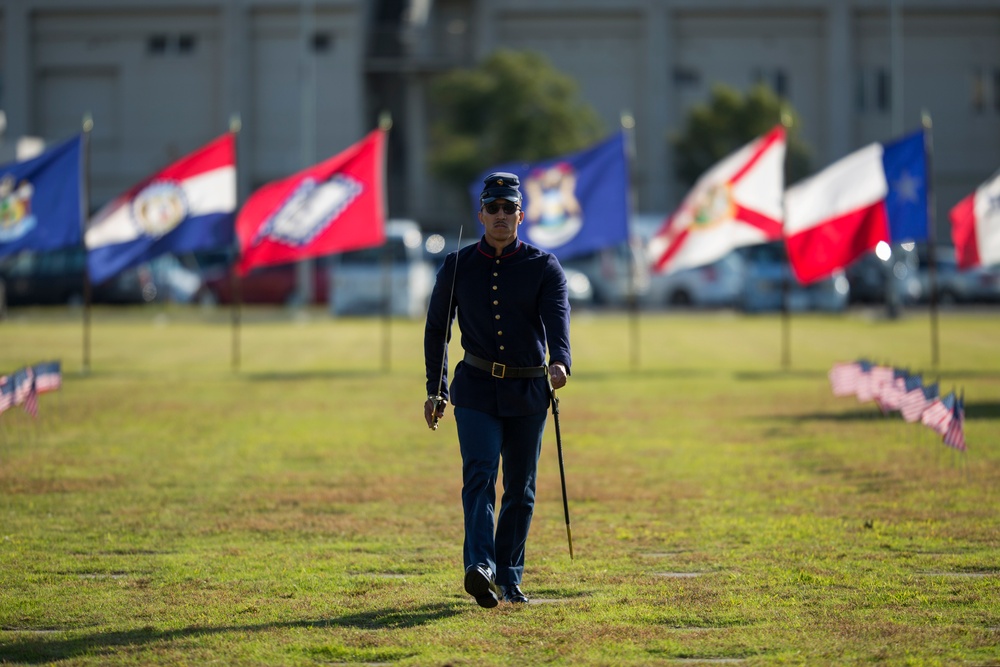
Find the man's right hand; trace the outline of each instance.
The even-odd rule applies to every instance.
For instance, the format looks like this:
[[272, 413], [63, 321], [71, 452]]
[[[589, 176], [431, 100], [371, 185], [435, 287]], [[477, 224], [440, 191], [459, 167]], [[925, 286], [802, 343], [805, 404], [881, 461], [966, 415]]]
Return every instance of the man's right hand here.
[[424, 406], [424, 412], [425, 420], [429, 428], [433, 430], [437, 430], [438, 421], [444, 416], [445, 408], [448, 404], [447, 400], [442, 398], [429, 396], [426, 400]]

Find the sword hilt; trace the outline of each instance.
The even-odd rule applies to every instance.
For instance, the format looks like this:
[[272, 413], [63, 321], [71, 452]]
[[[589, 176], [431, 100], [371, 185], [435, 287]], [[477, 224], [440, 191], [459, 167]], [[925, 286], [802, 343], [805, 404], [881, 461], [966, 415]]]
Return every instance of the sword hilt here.
[[432, 403], [432, 409], [433, 423], [431, 427], [432, 430], [437, 430], [439, 421], [438, 410], [438, 406], [446, 400], [439, 394], [437, 395], [429, 395], [428, 398]]

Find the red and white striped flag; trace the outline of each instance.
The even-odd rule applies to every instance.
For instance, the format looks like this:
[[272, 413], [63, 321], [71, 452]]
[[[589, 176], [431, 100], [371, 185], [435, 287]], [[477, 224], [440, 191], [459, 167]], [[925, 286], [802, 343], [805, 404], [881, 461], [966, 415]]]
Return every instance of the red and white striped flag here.
[[966, 444], [964, 434], [964, 423], [965, 417], [962, 397], [955, 401], [950, 422], [943, 436], [943, 443], [960, 451], [966, 451]]
[[33, 373], [32, 372], [29, 388], [23, 404], [23, 408], [27, 414], [36, 419], [38, 412], [38, 394]]
[[952, 420], [955, 398], [953, 392], [942, 398], [936, 398], [924, 411], [921, 417], [921, 422], [943, 437], [946, 432]]
[[923, 388], [921, 379], [917, 376], [912, 376], [906, 380], [906, 391], [900, 399], [899, 404], [899, 409], [903, 418], [906, 422], [913, 423], [919, 421], [924, 411], [931, 401], [937, 394], [937, 387], [936, 383]]
[[882, 384], [880, 392], [876, 400], [883, 412], [887, 413], [892, 411], [899, 410], [902, 398], [906, 391], [905, 384], [908, 373], [899, 369], [894, 369], [892, 379]]
[[15, 405], [15, 394], [13, 381], [10, 376], [0, 376], [0, 414], [1, 414]]
[[863, 371], [860, 362], [852, 362], [848, 363], [836, 363], [831, 369], [828, 374], [834, 396], [850, 396], [856, 393], [859, 379]]

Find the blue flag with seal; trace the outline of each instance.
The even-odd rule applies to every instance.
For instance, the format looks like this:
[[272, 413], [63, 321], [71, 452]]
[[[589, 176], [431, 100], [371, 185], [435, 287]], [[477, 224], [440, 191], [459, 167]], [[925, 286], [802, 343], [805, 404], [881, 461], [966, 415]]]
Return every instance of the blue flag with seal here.
[[609, 139], [579, 152], [534, 163], [509, 163], [492, 167], [484, 172], [470, 186], [470, 193], [477, 211], [483, 180], [492, 172], [512, 172], [520, 178], [525, 218], [519, 233], [520, 239], [554, 254], [560, 261], [627, 241], [629, 236], [629, 184], [624, 133], [620, 132]]
[[82, 134], [56, 146], [31, 159], [0, 166], [0, 257], [17, 253], [24, 250], [49, 251], [80, 244], [82, 239]]

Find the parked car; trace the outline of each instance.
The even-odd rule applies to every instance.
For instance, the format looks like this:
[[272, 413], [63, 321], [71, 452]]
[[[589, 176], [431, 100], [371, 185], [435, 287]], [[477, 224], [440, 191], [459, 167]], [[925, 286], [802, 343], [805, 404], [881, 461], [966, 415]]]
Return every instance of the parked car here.
[[715, 262], [707, 265], [685, 269], [669, 273], [653, 273], [649, 279], [649, 289], [644, 299], [645, 304], [654, 307], [700, 307], [709, 308], [732, 307], [740, 304], [743, 293], [743, 274], [744, 262], [739, 253], [731, 252]]
[[[240, 303], [251, 304], [293, 305], [299, 297], [299, 275], [302, 270], [297, 263], [283, 264], [256, 268], [240, 278], [238, 286]], [[202, 282], [195, 299], [205, 305], [235, 303], [237, 286], [234, 281], [235, 261], [231, 252], [222, 250], [195, 254]], [[323, 257], [313, 259], [307, 273], [313, 278], [311, 304], [325, 304], [329, 298], [328, 273], [329, 259]]]
[[794, 276], [786, 256], [784, 243], [779, 241], [770, 243], [748, 246], [737, 249], [744, 262], [744, 287], [741, 305], [745, 312], [777, 311], [783, 308], [784, 290], [787, 288], [787, 303], [789, 311], [808, 311], [812, 310], [841, 311], [846, 308], [849, 300], [850, 286], [843, 271], [837, 271], [830, 277], [802, 286]]
[[573, 271], [581, 273], [588, 279], [592, 289], [594, 303], [603, 306], [625, 306], [633, 295], [640, 304], [645, 298], [650, 286], [648, 264], [644, 255], [642, 241], [636, 236], [628, 243], [622, 243], [561, 261], [564, 271]]
[[332, 256], [329, 269], [330, 296], [329, 305], [334, 315], [356, 315], [389, 313], [393, 315], [417, 318], [425, 315], [435, 276], [433, 264], [424, 257], [423, 233], [415, 221], [394, 219], [386, 222], [386, 242], [381, 246]]
[[[846, 268], [844, 273], [850, 285], [850, 301], [854, 303], [875, 304], [885, 303], [888, 296], [897, 299], [899, 303], [907, 304], [916, 302], [920, 297], [921, 289], [917, 272], [919, 261], [912, 243], [890, 245], [883, 242], [874, 250], [861, 256]], [[893, 291], [887, 295], [887, 287]]]
[[[86, 250], [80, 246], [48, 252], [36, 252], [26, 251], [0, 259], [0, 278], [5, 284], [6, 303], [11, 306], [38, 305], [79, 304], [84, 302], [84, 282], [86, 270]], [[91, 302], [96, 303], [125, 304], [150, 302], [157, 299], [159, 292], [149, 265], [143, 264], [125, 270], [105, 282], [91, 286]]]
[[[939, 303], [975, 303], [1000, 301], [1000, 266], [978, 266], [963, 271], [958, 268], [954, 246], [935, 246], [935, 254], [937, 297]], [[926, 246], [918, 246], [919, 266], [917, 273], [920, 289], [919, 302], [928, 303], [931, 297], [930, 262]]]
[[[580, 271], [562, 266], [563, 270], [567, 280], [567, 284], [571, 306], [578, 307], [588, 307], [594, 305], [594, 291], [589, 279], [585, 274]], [[424, 243], [425, 258], [432, 263], [436, 275], [448, 254], [458, 249], [458, 238], [449, 238], [440, 234], [435, 233], [427, 236]], [[477, 243], [480, 237], [476, 236], [462, 237], [462, 247]]]

